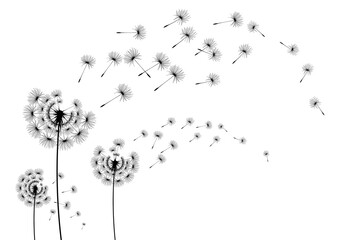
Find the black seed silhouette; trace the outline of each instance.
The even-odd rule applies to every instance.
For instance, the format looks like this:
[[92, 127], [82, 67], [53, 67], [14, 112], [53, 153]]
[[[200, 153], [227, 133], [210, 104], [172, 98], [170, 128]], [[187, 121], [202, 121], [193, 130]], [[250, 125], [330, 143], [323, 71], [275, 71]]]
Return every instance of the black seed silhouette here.
[[184, 41], [189, 42], [195, 38], [197, 34], [195, 30], [191, 27], [186, 27], [182, 29], [181, 38], [181, 40], [179, 42], [172, 46], [172, 48], [174, 48], [182, 42]]
[[269, 158], [268, 160], [269, 155], [269, 151], [264, 151], [263, 154], [266, 158], [267, 160], [267, 162], [269, 162]]
[[116, 52], [113, 52], [113, 51], [108, 54], [108, 62], [110, 62], [110, 63], [101, 76], [102, 77], [103, 77], [111, 65], [113, 64], [114, 66], [119, 65], [122, 60], [122, 58], [120, 54]]
[[320, 110], [322, 114], [322, 115], [326, 115], [324, 113], [320, 107], [321, 103], [318, 98], [314, 97], [310, 99], [310, 107], [312, 108], [316, 108]]
[[96, 61], [95, 58], [89, 55], [85, 55], [81, 57], [81, 62], [82, 66], [84, 66], [82, 73], [78, 81], [79, 82], [80, 82], [83, 76], [84, 72], [87, 66], [90, 69], [94, 66]]
[[246, 144], [247, 141], [246, 138], [243, 137], [241, 138], [232, 137], [236, 140], [238, 140], [240, 144]]
[[50, 216], [49, 221], [50, 221], [52, 217], [56, 212], [56, 210], [55, 209], [51, 209], [50, 212]]
[[248, 30], [251, 32], [256, 32], [260, 33], [264, 38], [265, 36], [259, 29], [258, 30], [259, 26], [256, 22], [252, 21], [248, 24]]
[[173, 125], [174, 125], [176, 121], [175, 118], [171, 117], [172, 118], [168, 118], [167, 123], [161, 126], [161, 128], [163, 128], [168, 125], [172, 126]]
[[194, 119], [192, 118], [187, 118], [186, 120], [186, 124], [181, 127], [181, 129], [183, 129], [187, 126], [191, 126], [194, 122]]
[[70, 186], [72, 187], [68, 190], [62, 191], [62, 193], [68, 193], [66, 192], [76, 193], [77, 191], [77, 187], [73, 185], [74, 186]]
[[119, 101], [124, 101], [122, 102], [129, 100], [133, 95], [133, 94], [130, 88], [125, 84], [119, 84], [118, 88], [115, 90], [115, 94], [116, 96], [99, 107], [101, 108], [103, 107], [114, 100], [118, 98], [121, 100]]
[[120, 32], [122, 31], [117, 32], [117, 34], [133, 34], [133, 37], [138, 40], [141, 40], [145, 38], [146, 36], [146, 30], [143, 25], [138, 25], [133, 28], [133, 31], [123, 32], [124, 31]]
[[161, 139], [163, 137], [163, 133], [159, 131], [155, 131], [154, 134], [154, 138], [155, 138], [154, 142], [152, 146], [152, 149], [155, 147], [156, 141]]
[[198, 133], [195, 133], [193, 138], [190, 140], [188, 141], [191, 142], [195, 140], [198, 140], [201, 136], [201, 134], [197, 132]]
[[173, 82], [176, 83], [177, 83], [183, 80], [185, 76], [185, 75], [182, 69], [179, 67], [175, 65], [171, 66], [168, 72], [168, 76], [170, 76], [166, 81], [161, 84], [156, 88], [153, 90], [156, 91], [165, 84], [172, 79]]
[[213, 139], [213, 142], [211, 143], [209, 147], [212, 147], [214, 143], [218, 143], [221, 139], [219, 136], [215, 136]]
[[124, 62], [130, 65], [130, 66], [134, 66], [136, 64], [144, 71], [149, 78], [151, 78], [151, 77], [139, 63], [138, 60], [141, 60], [141, 55], [137, 49], [133, 48], [131, 48], [125, 53], [124, 58]]
[[80, 211], [76, 211], [74, 215], [70, 216], [70, 218], [72, 218], [76, 216], [77, 217], [81, 216], [81, 212]]
[[135, 141], [140, 138], [143, 137], [144, 138], [148, 136], [148, 132], [146, 130], [142, 130], [140, 136], [136, 137], [133, 141]]
[[238, 58], [233, 61], [232, 64], [233, 64], [242, 57], [246, 57], [251, 54], [252, 50], [252, 49], [248, 44], [244, 44], [240, 46], [239, 47], [239, 54]]
[[165, 25], [164, 28], [165, 28], [175, 23], [179, 23], [181, 25], [186, 22], [190, 19], [190, 16], [187, 10], [177, 10], [175, 14], [175, 16], [174, 21], [170, 23]]
[[200, 53], [205, 50], [211, 50], [216, 47], [217, 44], [216, 43], [214, 39], [212, 38], [208, 38], [204, 40], [202, 46], [203, 47], [199, 49], [202, 49], [197, 51], [199, 52], [195, 53], [195, 57], [196, 56]]
[[170, 61], [168, 57], [163, 53], [159, 52], [161, 53], [157, 53], [153, 60], [154, 64], [154, 65], [140, 73], [138, 76], [140, 76], [144, 73], [147, 72], [153, 68], [157, 66], [158, 66], [158, 70], [164, 70], [170, 65]]
[[157, 164], [157, 163], [161, 163], [161, 164], [167, 161], [166, 160], [166, 159], [164, 155], [160, 154], [159, 154], [157, 158], [157, 161], [148, 168], [151, 168]]
[[306, 75], [310, 75], [311, 74], [313, 70], [313, 66], [309, 64], [307, 64], [302, 67], [303, 72], [303, 76], [300, 81], [300, 83], [302, 82]]
[[230, 20], [219, 22], [213, 23], [213, 25], [216, 25], [225, 23], [229, 23], [234, 27], [238, 27], [242, 26], [243, 22], [243, 19], [240, 13], [236, 12], [235, 11], [232, 15], [231, 13]]
[[222, 130], [226, 130], [224, 131], [229, 132], [227, 130], [221, 122], [218, 126], [219, 129]]
[[207, 78], [206, 81], [201, 82], [197, 82], [195, 85], [205, 84], [206, 83], [211, 87], [219, 84], [220, 80], [219, 79], [219, 75], [218, 75], [214, 73], [210, 73]]
[[207, 51], [208, 50], [197, 49], [201, 52], [208, 54], [209, 61], [210, 60], [216, 61], [216, 62], [220, 60], [222, 56], [222, 53], [216, 48], [214, 48], [209, 50]]
[[167, 148], [160, 152], [161, 154], [170, 149], [173, 150], [177, 149], [178, 147], [178, 145], [176, 141], [172, 140], [171, 142], [170, 140], [169, 146]]
[[282, 42], [279, 43], [281, 44], [287, 48], [288, 48], [288, 53], [290, 53], [292, 55], [297, 55], [297, 54], [299, 51], [299, 49], [297, 45], [296, 44], [292, 44], [288, 46]]
[[207, 121], [204, 125], [197, 126], [196, 128], [206, 127], [207, 129], [211, 129], [212, 127], [212, 122], [211, 121]]

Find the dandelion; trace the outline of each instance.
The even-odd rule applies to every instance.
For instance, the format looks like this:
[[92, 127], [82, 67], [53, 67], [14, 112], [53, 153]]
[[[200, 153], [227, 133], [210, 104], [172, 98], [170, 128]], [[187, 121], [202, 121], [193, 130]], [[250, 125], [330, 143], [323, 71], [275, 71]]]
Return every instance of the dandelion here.
[[86, 222], [85, 224], [83, 221], [81, 230], [86, 226]]
[[102, 73], [101, 77], [103, 77], [111, 65], [114, 65], [115, 66], [120, 64], [122, 60], [122, 58], [120, 54], [116, 52], [113, 51], [108, 54], [108, 62], [110, 62], [110, 63], [103, 73]]
[[310, 107], [312, 108], [316, 108], [320, 110], [322, 114], [322, 115], [326, 115], [324, 113], [320, 107], [321, 103], [318, 98], [314, 97], [310, 99]]
[[251, 32], [256, 32], [260, 33], [264, 38], [265, 36], [258, 28], [259, 26], [256, 22], [252, 21], [248, 24], [248, 30]]
[[68, 201], [67, 201], [63, 203], [58, 203], [56, 201], [53, 203], [56, 203], [59, 205], [63, 206], [64, 209], [69, 210], [71, 206], [71, 203]]
[[196, 56], [200, 53], [205, 50], [212, 50], [217, 45], [214, 39], [212, 38], [208, 38], [204, 40], [203, 43], [202, 48], [200, 48], [196, 54], [195, 52], [195, 56]]
[[153, 60], [154, 64], [154, 65], [140, 73], [138, 76], [140, 76], [144, 73], [147, 72], [153, 68], [157, 66], [158, 66], [158, 70], [165, 70], [168, 66], [169, 68], [170, 62], [169, 58], [165, 54], [160, 52], [161, 53], [157, 53]]
[[83, 76], [84, 72], [87, 66], [89, 70], [90, 69], [93, 68], [94, 64], [95, 66], [96, 59], [93, 57], [89, 55], [85, 55], [81, 57], [81, 63], [83, 67], [84, 65], [84, 68], [80, 77], [78, 81], [79, 82], [80, 82]]
[[157, 163], [161, 163], [161, 164], [167, 161], [166, 160], [166, 159], [164, 155], [160, 154], [159, 154], [157, 158], [157, 161], [148, 168], [151, 168], [157, 164]]
[[198, 140], [201, 136], [201, 134], [197, 132], [198, 133], [194, 133], [194, 137], [190, 140], [188, 141], [191, 142], [195, 140]]
[[214, 73], [210, 73], [207, 78], [206, 81], [200, 82], [198, 82], [194, 85], [201, 85], [199, 84], [209, 83], [207, 84], [211, 87], [219, 84], [220, 80], [219, 79], [219, 75], [218, 75]]
[[243, 22], [243, 19], [240, 13], [236, 12], [235, 12], [231, 14], [230, 19], [230, 20], [219, 22], [213, 23], [213, 25], [216, 25], [225, 23], [229, 23], [234, 27], [238, 27], [242, 26]]
[[241, 138], [232, 137], [236, 140], [240, 142], [238, 143], [245, 144], [246, 144], [246, 140], [247, 142], [246, 138], [243, 137]]
[[[61, 179], [63, 179], [65, 175], [61, 172], [58, 173], [58, 178]], [[52, 184], [55, 184], [56, 181], [53, 181]]]
[[143, 25], [138, 25], [133, 28], [133, 31], [125, 32], [117, 32], [117, 34], [133, 34], [133, 37], [138, 40], [141, 40], [145, 38], [146, 34], [146, 30]]
[[179, 23], [181, 25], [186, 22], [190, 19], [190, 16], [187, 10], [177, 10], [175, 14], [175, 16], [174, 21], [164, 26], [164, 28], [165, 28], [175, 23]]
[[212, 122], [211, 121], [207, 121], [204, 125], [197, 126], [196, 128], [206, 127], [207, 129], [211, 129], [212, 127]]
[[47, 196], [48, 187], [43, 185], [43, 171], [39, 169], [38, 171], [30, 169], [23, 174], [19, 176], [18, 182], [16, 186], [16, 190], [18, 194], [18, 198], [25, 203], [26, 206], [33, 207], [33, 230], [34, 240], [36, 239], [35, 233], [36, 231], [36, 207], [40, 207], [50, 202], [50, 198], [51, 197]]
[[192, 118], [187, 118], [186, 121], [185, 125], [184, 125], [180, 128], [183, 129], [187, 126], [191, 126], [194, 122], [194, 119]]
[[221, 138], [219, 136], [215, 136], [213, 139], [213, 142], [208, 146], [211, 147], [212, 147], [214, 143], [218, 143], [219, 142]]
[[221, 130], [225, 130], [223, 131], [229, 132], [227, 130], [221, 122], [218, 126], [218, 128]]
[[140, 138], [143, 137], [144, 138], [148, 136], [148, 132], [145, 130], [141, 130], [140, 136], [136, 137], [133, 141], [135, 141]]
[[166, 127], [164, 126], [170, 125], [170, 126], [174, 125], [176, 121], [175, 118], [171, 117], [172, 118], [168, 118], [167, 123], [161, 126], [161, 128]]
[[167, 148], [160, 152], [161, 154], [170, 149], [173, 150], [177, 149], [178, 147], [178, 145], [176, 141], [172, 140], [171, 142], [170, 140], [169, 146]]
[[177, 83], [183, 80], [185, 76], [185, 75], [182, 69], [179, 67], [175, 65], [171, 66], [168, 72], [168, 76], [171, 76], [168, 79], [156, 88], [153, 90], [156, 91], [166, 83], [172, 79], [173, 82], [176, 83]]
[[252, 50], [252, 49], [248, 44], [244, 44], [240, 46], [239, 47], [239, 54], [238, 58], [233, 61], [232, 64], [233, 64], [242, 57], [246, 57], [251, 54]]
[[185, 41], [189, 42], [195, 38], [197, 34], [195, 30], [191, 27], [186, 27], [182, 29], [181, 38], [181, 40], [179, 42], [172, 46], [172, 48], [174, 48], [178, 45], [185, 40]]
[[76, 217], [80, 217], [81, 216], [81, 212], [80, 211], [76, 211], [74, 215], [70, 216], [70, 218], [72, 218], [76, 216]]
[[268, 162], [269, 162], [269, 158], [268, 160], [269, 154], [269, 150], [268, 152], [267, 150], [263, 152], [263, 155], [266, 157], [267, 161]]
[[156, 141], [161, 139], [163, 137], [163, 133], [159, 131], [155, 131], [154, 134], [153, 133], [155, 139], [153, 145], [152, 144], [152, 149], [155, 147]]
[[220, 60], [222, 56], [222, 53], [216, 48], [214, 48], [209, 50], [207, 51], [208, 50], [197, 49], [201, 52], [205, 52], [204, 53], [208, 54], [209, 58], [208, 56], [209, 60], [212, 60], [216, 62]]
[[309, 64], [307, 64], [302, 67], [303, 72], [303, 76], [301, 80], [300, 79], [300, 84], [306, 76], [306, 75], [310, 75], [311, 74], [313, 70], [313, 66]]
[[50, 221], [52, 217], [56, 212], [56, 210], [55, 209], [51, 209], [50, 212], [50, 216], [49, 221]]
[[288, 46], [282, 42], [279, 43], [281, 44], [287, 48], [288, 49], [288, 53], [290, 53], [292, 55], [297, 55], [297, 54], [299, 51], [299, 49], [297, 45], [296, 44], [292, 44]]
[[139, 63], [138, 60], [141, 60], [141, 55], [136, 48], [132, 48], [128, 50], [124, 56], [124, 62], [130, 65], [134, 65], [136, 63], [146, 74], [150, 79], [151, 77]]
[[103, 107], [114, 100], [118, 98], [121, 100], [119, 101], [124, 101], [122, 102], [129, 100], [133, 95], [133, 94], [130, 88], [125, 84], [119, 84], [117, 89], [115, 91], [115, 97], [108, 101], [99, 107], [101, 108]]
[[121, 148], [122, 150], [125, 144], [125, 141], [123, 139], [117, 138], [119, 139], [114, 139], [113, 141], [113, 145], [112, 149], [115, 150], [113, 151], [117, 153]]
[[69, 190], [62, 191], [62, 193], [71, 192], [72, 193], [76, 193], [77, 191], [77, 187], [73, 185], [74, 186], [71, 186]]

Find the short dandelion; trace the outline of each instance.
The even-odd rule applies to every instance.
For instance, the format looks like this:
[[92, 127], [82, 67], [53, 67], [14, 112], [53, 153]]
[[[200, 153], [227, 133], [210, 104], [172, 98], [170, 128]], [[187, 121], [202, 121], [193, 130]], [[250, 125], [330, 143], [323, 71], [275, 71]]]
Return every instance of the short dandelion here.
[[132, 31], [122, 32], [124, 31], [118, 31], [117, 34], [132, 34], [135, 39], [140, 40], [144, 39], [146, 36], [146, 31], [145, 27], [141, 25], [138, 25], [134, 27]]
[[302, 67], [303, 72], [303, 76], [300, 81], [300, 84], [306, 76], [307, 75], [311, 75], [311, 74], [313, 70], [313, 66], [311, 64], [307, 64]]
[[251, 54], [252, 50], [252, 49], [248, 44], [244, 44], [240, 46], [239, 47], [239, 54], [238, 58], [233, 61], [232, 64], [233, 64], [242, 57], [246, 57]]
[[218, 136], [214, 136], [213, 141], [209, 146], [210, 147], [214, 146], [212, 145], [216, 143], [217, 143], [222, 139]]
[[185, 74], [181, 68], [175, 65], [171, 66], [168, 72], [168, 74], [169, 78], [164, 82], [158, 86], [158, 87], [153, 90], [156, 91], [165, 84], [169, 81], [171, 80], [175, 83], [177, 83], [183, 80], [185, 76]]
[[142, 138], [140, 137], [144, 138], [148, 136], [148, 132], [145, 130], [141, 130], [141, 131], [140, 135], [133, 140], [134, 141], [135, 141], [140, 138]]
[[108, 54], [108, 62], [110, 62], [108, 66], [102, 74], [101, 76], [102, 78], [110, 67], [111, 65], [115, 66], [120, 64], [122, 60], [122, 58], [120, 54], [116, 52], [113, 51]]
[[194, 119], [190, 117], [191, 118], [187, 118], [186, 121], [185, 125], [184, 125], [180, 128], [183, 129], [187, 126], [190, 126], [194, 123]]
[[207, 121], [204, 125], [197, 126], [196, 128], [200, 128], [204, 127], [208, 129], [211, 129], [212, 127], [212, 122], [211, 121]]
[[80, 82], [82, 78], [86, 68], [90, 69], [94, 66], [96, 61], [95, 58], [89, 55], [85, 55], [81, 57], [81, 62], [82, 66], [84, 66], [82, 73], [78, 81], [79, 82]]
[[207, 38], [203, 41], [202, 48], [200, 48], [196, 54], [195, 52], [195, 56], [196, 56], [203, 51], [207, 50], [211, 50], [216, 47], [217, 44], [216, 43], [214, 39], [212, 38]]
[[205, 84], [206, 83], [211, 87], [219, 84], [220, 80], [218, 79], [220, 79], [219, 75], [218, 75], [214, 73], [210, 73], [207, 77], [205, 81], [201, 82], [197, 82], [195, 85]]
[[176, 121], [175, 118], [171, 117], [170, 119], [169, 117], [166, 123], [167, 124], [162, 125], [161, 128], [163, 128], [168, 125], [170, 126], [174, 125]]
[[68, 193], [66, 192], [75, 193], [77, 192], [77, 187], [73, 185], [74, 186], [69, 187], [71, 188], [69, 189], [61, 192], [64, 193]]
[[232, 137], [239, 142], [241, 144], [246, 144], [247, 141], [246, 138], [242, 137], [243, 138], [240, 138]]
[[178, 148], [178, 145], [176, 141], [172, 140], [171, 142], [170, 140], [169, 146], [165, 149], [160, 152], [161, 154], [170, 149], [170, 150], [174, 150]]
[[150, 79], [151, 77], [146, 70], [142, 67], [138, 61], [139, 60], [141, 60], [141, 55], [137, 49], [133, 48], [131, 48], [125, 53], [124, 58], [124, 62], [130, 65], [134, 66], [136, 63], [144, 72]]
[[195, 38], [197, 34], [195, 30], [191, 27], [185, 27], [184, 29], [183, 27], [181, 34], [181, 38], [179, 42], [172, 46], [172, 48], [174, 48], [182, 42], [184, 41], [189, 42]]
[[164, 155], [160, 154], [159, 154], [157, 158], [157, 161], [148, 168], [152, 168], [153, 167], [158, 163], [162, 164], [162, 163], [166, 162], [166, 157]]
[[195, 140], [198, 140], [201, 136], [201, 134], [197, 132], [198, 133], [194, 133], [194, 137], [190, 140], [188, 141], [191, 142]]
[[240, 13], [236, 12], [235, 12], [231, 14], [230, 19], [230, 20], [219, 22], [213, 23], [213, 25], [223, 24], [224, 23], [231, 23], [229, 24], [233, 27], [238, 27], [242, 26], [243, 22], [243, 19]]
[[227, 130], [221, 122], [218, 126], [218, 127], [220, 130], [224, 130], [225, 132], [229, 132]]
[[320, 107], [321, 103], [319, 99], [315, 97], [314, 97], [310, 99], [309, 104], [310, 102], [310, 107], [313, 108], [319, 109], [323, 116], [324, 115], [325, 115], [321, 108]]
[[179, 23], [181, 25], [186, 22], [190, 19], [190, 16], [187, 10], [177, 10], [175, 14], [175, 16], [174, 20], [170, 23], [165, 25], [164, 28], [165, 28], [175, 23]]
[[55, 209], [51, 209], [50, 212], [50, 216], [49, 221], [51, 221], [53, 215], [55, 215], [56, 211]]
[[292, 55], [297, 55], [297, 54], [299, 51], [299, 49], [297, 45], [296, 44], [292, 44], [288, 46], [282, 42], [279, 43], [288, 49], [288, 53], [290, 53]]
[[76, 217], [80, 217], [81, 216], [81, 212], [80, 211], [76, 211], [74, 215], [70, 216], [70, 218]]
[[164, 70], [170, 66], [170, 61], [166, 54], [160, 52], [158, 53], [157, 53], [153, 60], [154, 64], [154, 65], [145, 70], [138, 75], [139, 76], [140, 76], [144, 73], [147, 72], [155, 67], [158, 67], [158, 70]]
[[266, 36], [259, 30], [259, 26], [256, 22], [252, 21], [248, 24], [248, 30], [251, 32], [256, 32], [260, 33], [264, 38]]
[[267, 150], [263, 152], [263, 154], [266, 158], [267, 162], [269, 162], [269, 158], [268, 160], [269, 154], [269, 150], [268, 152]]
[[163, 137], [163, 133], [159, 131], [155, 131], [153, 135], [154, 135], [154, 140], [153, 144], [151, 148], [153, 149], [155, 146], [156, 142], [162, 138]]
[[125, 84], [119, 84], [116, 90], [115, 91], [115, 97], [108, 101], [99, 107], [101, 108], [103, 107], [114, 100], [118, 98], [119, 98], [119, 100], [123, 102], [129, 100], [132, 96], [133, 94], [130, 88]]

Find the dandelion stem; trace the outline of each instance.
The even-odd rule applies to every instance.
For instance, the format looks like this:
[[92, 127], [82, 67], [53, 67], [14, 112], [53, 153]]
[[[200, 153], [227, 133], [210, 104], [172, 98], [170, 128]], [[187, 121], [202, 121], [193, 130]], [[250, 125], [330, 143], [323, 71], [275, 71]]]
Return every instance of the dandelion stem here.
[[164, 150], [159, 153], [163, 153], [172, 147], [169, 147]]
[[264, 37], [266, 36], [260, 31], [261, 30], [256, 29], [255, 30], [259, 33]]
[[61, 127], [61, 122], [58, 123], [57, 139], [57, 143], [56, 158], [56, 178], [55, 180], [56, 184], [56, 188], [57, 208], [57, 212], [58, 220], [59, 230], [60, 240], [62, 240], [62, 232], [61, 227], [60, 214], [59, 191], [58, 181], [59, 175], [58, 166], [58, 162], [59, 144], [59, 138]]
[[214, 140], [214, 142], [208, 147], [212, 147], [212, 146], [215, 142]]
[[140, 76], [144, 73], [148, 71], [158, 65], [160, 63], [157, 63], [151, 67], [147, 69], [143, 72], [142, 72], [137, 76]]
[[116, 240], [115, 227], [115, 222], [114, 207], [114, 194], [115, 178], [116, 168], [114, 165], [113, 169], [114, 167], [114, 172], [112, 178], [112, 212], [113, 224], [113, 228], [114, 240]]
[[173, 76], [171, 77], [164, 82], [155, 89], [153, 90], [156, 91], [166, 83], [173, 78]]
[[300, 81], [300, 84], [302, 82], [306, 75], [306, 73], [305, 73]]
[[197, 85], [207, 83], [207, 81], [203, 81], [205, 82], [199, 82], [194, 85]]
[[111, 62], [101, 76], [102, 78], [104, 75], [112, 64], [113, 62], [112, 60]]
[[231, 63], [233, 64], [242, 57], [243, 54], [241, 54], [243, 53], [239, 54], [238, 58]]
[[117, 95], [117, 96], [107, 102], [100, 106], [100, 108], [104, 107], [106, 105], [120, 96], [121, 95]]
[[203, 49], [198, 48], [199, 51], [202, 52], [209, 54], [212, 54], [210, 52], [206, 51]]
[[192, 139], [188, 141], [191, 142], [196, 139], [194, 138], [196, 137], [192, 138]]
[[138, 32], [136, 32], [117, 32], [117, 34], [134, 34]]
[[197, 128], [205, 127], [207, 125], [204, 125], [200, 126], [195, 127]]
[[157, 137], [154, 141], [153, 146], [152, 144], [152, 149], [153, 149], [157, 140]]
[[53, 214], [51, 214], [49, 220], [50, 221], [52, 217]]
[[85, 70], [87, 66], [85, 63], [85, 66], [80, 77], [78, 81], [78, 84], [80, 82], [83, 76]]
[[34, 196], [33, 212], [33, 230], [34, 240], [36, 239], [35, 230], [35, 216], [36, 202], [36, 192]]
[[200, 50], [194, 55], [196, 56], [207, 48], [208, 47], [205, 47], [201, 49], [197, 49]]
[[151, 77], [143, 67], [139, 64], [137, 60], [134, 60], [137, 65], [145, 72], [143, 73], [147, 73], [146, 74], [150, 79]]
[[186, 123], [185, 125], [180, 128], [183, 129], [188, 125]]
[[177, 18], [176, 20], [164, 26], [163, 28], [165, 28], [173, 24], [179, 20]]
[[214, 23], [212, 24], [214, 25], [222, 24], [225, 23], [233, 21], [231, 20], [227, 20], [229, 21], [225, 21]]
[[156, 161], [154, 164], [149, 167], [150, 168], [151, 168], [156, 165], [159, 161]]
[[172, 46], [172, 48], [174, 48], [178, 45], [183, 41], [184, 41], [186, 37], [182, 37], [182, 38], [179, 42]]
[[287, 48], [289, 49], [289, 47], [282, 42], [279, 43], [281, 44]]
[[140, 136], [134, 139], [133, 141], [135, 141], [143, 136], [141, 134]]
[[318, 106], [317, 108], [321, 111], [322, 115], [325, 115], [321, 108]]

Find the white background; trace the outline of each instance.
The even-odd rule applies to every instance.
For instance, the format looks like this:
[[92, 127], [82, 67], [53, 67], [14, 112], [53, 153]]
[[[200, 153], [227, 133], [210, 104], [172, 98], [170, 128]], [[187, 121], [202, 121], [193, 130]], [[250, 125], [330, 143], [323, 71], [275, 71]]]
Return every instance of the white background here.
[[[140, 169], [132, 182], [116, 189], [115, 211], [117, 240], [147, 239], [343, 239], [344, 209], [343, 178], [343, 106], [342, 61], [343, 45], [341, 1], [232, 1], [188, 2], [175, 0], [170, 1], [60, 1], [53, 3], [46, 1], [4, 1], [0, 3], [1, 43], [0, 51], [1, 107], [1, 210], [1, 239], [32, 239], [32, 210], [17, 199], [15, 188], [18, 176], [29, 168], [42, 168], [53, 199], [55, 191], [51, 183], [54, 179], [55, 150], [43, 148], [36, 139], [29, 136], [23, 116], [23, 108], [27, 103], [27, 95], [35, 87], [47, 93], [60, 88], [66, 103], [76, 98], [82, 101], [84, 110], [93, 111], [97, 117], [97, 123], [86, 142], [60, 154], [60, 169], [66, 176], [60, 183], [62, 190], [74, 185], [78, 187], [78, 193], [61, 195], [61, 201], [69, 200], [72, 206], [70, 210], [62, 210], [62, 223], [64, 239], [112, 239], [111, 190], [92, 175], [90, 161], [94, 147], [101, 145], [106, 148], [110, 147], [114, 138], [126, 139], [125, 154], [136, 150], [140, 156]], [[156, 53], [162, 51], [170, 57], [172, 63], [180, 66], [186, 74], [184, 81], [177, 84], [168, 83], [157, 92], [152, 90], [166, 79], [166, 72], [151, 71], [152, 80], [145, 76], [137, 77], [140, 69], [123, 63], [109, 70], [104, 77], [99, 77], [107, 66], [107, 55], [111, 50], [123, 54], [133, 46], [142, 54], [142, 65], [149, 67]], [[53, 202], [37, 210], [37, 239], [59, 239], [56, 215], [49, 223], [49, 210], [55, 207]], [[196, 40], [171, 48], [180, 38], [181, 26], [161, 27], [172, 21], [176, 9], [188, 9], [192, 19], [182, 26], [192, 26], [198, 32]], [[213, 62], [201, 55], [194, 57], [195, 51], [206, 37], [214, 37], [223, 56], [220, 62]], [[100, 110], [100, 105], [111, 98], [118, 83], [127, 83], [135, 94], [129, 102], [113, 102]], [[149, 169], [159, 151], [166, 147], [170, 140], [176, 140], [180, 147], [173, 152], [166, 152], [167, 162]], [[212, 26], [212, 22], [223, 21], [234, 11], [240, 12], [244, 19], [244, 26], [236, 28], [225, 25]], [[165, 123], [168, 117], [176, 117], [176, 125], [163, 129], [164, 135], [154, 151], [150, 149], [153, 140], [152, 133]], [[143, 24], [147, 30], [147, 36], [142, 42], [126, 35], [115, 35], [116, 31], [130, 31], [136, 24]], [[87, 53], [97, 58], [95, 67], [86, 71], [80, 84], [76, 83], [81, 72], [80, 57]], [[252, 55], [232, 65], [232, 61], [238, 56], [238, 46], [246, 42], [253, 47]], [[212, 88], [205, 85], [195, 86], [196, 82], [203, 81], [210, 72], [220, 74], [221, 84]], [[197, 126], [208, 120], [215, 124], [212, 130], [201, 129], [202, 139], [189, 144]], [[257, 21], [266, 38], [246, 30], [249, 20]], [[309, 107], [309, 99], [315, 96], [319, 98], [326, 116]], [[302, 66], [307, 63], [314, 65], [314, 72], [300, 84]], [[289, 44], [296, 43], [301, 50], [297, 56], [291, 56], [279, 41]], [[193, 117], [196, 121], [192, 128], [180, 129], [187, 117]], [[131, 141], [145, 128], [151, 135], [136, 142]], [[247, 145], [240, 145], [232, 136], [247, 138]], [[208, 148], [215, 135], [222, 137], [220, 143]], [[268, 149], [271, 155], [269, 164], [261, 153]], [[216, 126], [222, 122], [230, 134], [218, 130]], [[83, 214], [78, 218], [69, 218], [77, 209]], [[84, 230], [80, 230], [82, 221], [86, 223]]]

